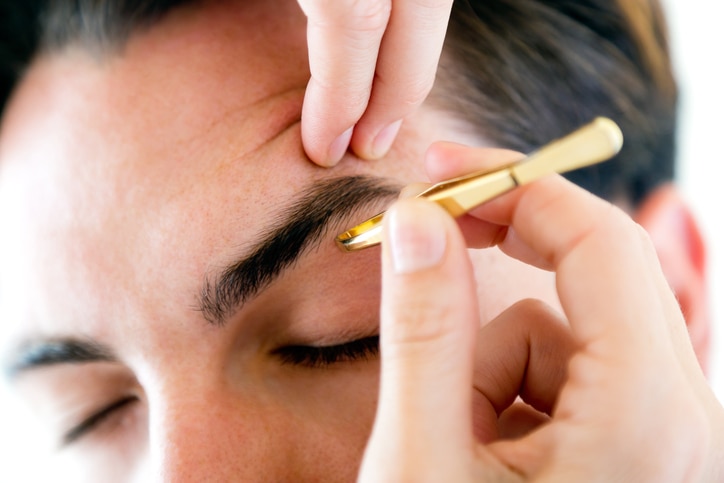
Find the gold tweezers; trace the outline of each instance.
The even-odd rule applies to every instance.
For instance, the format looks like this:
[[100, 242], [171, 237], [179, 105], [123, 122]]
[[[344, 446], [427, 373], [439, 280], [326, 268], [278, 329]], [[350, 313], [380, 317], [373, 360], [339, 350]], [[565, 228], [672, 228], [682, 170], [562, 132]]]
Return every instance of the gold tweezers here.
[[[565, 136], [546, 145], [516, 163], [491, 171], [482, 171], [438, 183], [416, 196], [436, 202], [449, 212], [452, 217], [459, 217], [472, 209], [518, 186], [526, 184], [551, 173], [562, 173], [598, 163], [611, 158], [620, 151], [623, 141], [623, 136], [619, 127], [611, 119], [601, 117]], [[383, 212], [338, 235], [335, 242], [343, 251], [351, 252], [381, 244]]]

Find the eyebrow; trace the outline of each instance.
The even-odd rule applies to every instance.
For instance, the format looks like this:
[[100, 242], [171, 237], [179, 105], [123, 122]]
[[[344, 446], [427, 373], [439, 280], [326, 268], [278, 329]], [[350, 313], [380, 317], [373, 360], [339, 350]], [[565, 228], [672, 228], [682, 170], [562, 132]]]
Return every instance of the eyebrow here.
[[74, 338], [52, 338], [48, 339], [37, 340], [23, 344], [13, 354], [9, 363], [5, 365], [5, 375], [8, 380], [13, 380], [22, 374], [34, 369], [63, 364], [80, 364], [98, 362], [114, 362], [118, 360], [109, 348], [94, 341]]
[[390, 201], [398, 196], [401, 189], [400, 185], [391, 183], [389, 179], [367, 176], [348, 176], [317, 181], [305, 190], [278, 218], [252, 247], [248, 254], [224, 268], [215, 280], [207, 276], [199, 295], [198, 308], [209, 323], [216, 326], [223, 326], [228, 318], [242, 305], [268, 286], [307, 253], [320, 246], [333, 227], [337, 227], [364, 208], [374, 205], [380, 207], [382, 201]]
[[[318, 181], [303, 191], [294, 202], [281, 212], [280, 216], [252, 247], [248, 254], [222, 269], [218, 278], [205, 277], [199, 297], [199, 308], [207, 322], [220, 327], [245, 302], [259, 293], [307, 253], [322, 243], [333, 228], [348, 222], [350, 218], [363, 209], [381, 205], [394, 199], [399, 195], [401, 186], [391, 183], [389, 179], [367, 176], [349, 176]], [[68, 337], [35, 339], [25, 342], [12, 352], [3, 365], [6, 378], [11, 381], [23, 374], [37, 369], [64, 364], [81, 364], [119, 361], [109, 347], [89, 339]]]

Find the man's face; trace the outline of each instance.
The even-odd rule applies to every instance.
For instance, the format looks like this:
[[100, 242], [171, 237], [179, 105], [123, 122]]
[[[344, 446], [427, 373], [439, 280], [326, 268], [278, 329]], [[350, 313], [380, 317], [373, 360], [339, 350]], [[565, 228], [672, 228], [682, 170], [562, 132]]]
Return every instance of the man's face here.
[[[307, 160], [301, 147], [299, 117], [308, 75], [304, 18], [294, 1], [220, 3], [176, 11], [153, 28], [135, 34], [122, 52], [96, 58], [77, 47], [39, 59], [22, 82], [0, 130], [0, 220], [4, 237], [0, 259], [0, 341], [18, 371], [12, 384], [36, 407], [64, 462], [90, 481], [124, 480], [151, 474], [173, 481], [222, 480], [353, 480], [374, 416], [379, 366], [374, 337], [378, 332], [379, 276], [378, 249], [343, 255], [332, 243], [335, 233], [383, 209], [404, 183], [425, 180], [422, 159], [426, 147], [436, 139], [461, 139], [448, 118], [425, 107], [407, 120], [392, 154], [380, 162], [363, 162], [350, 156], [334, 169], [318, 168]], [[549, 276], [512, 262], [493, 249], [474, 253], [483, 322], [525, 295], [554, 300]]]

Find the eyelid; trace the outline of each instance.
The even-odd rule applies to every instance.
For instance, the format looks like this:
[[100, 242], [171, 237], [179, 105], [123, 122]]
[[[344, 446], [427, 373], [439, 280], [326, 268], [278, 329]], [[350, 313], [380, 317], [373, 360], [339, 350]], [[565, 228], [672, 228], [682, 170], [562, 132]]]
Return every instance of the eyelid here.
[[66, 447], [71, 445], [98, 428], [102, 424], [110, 417], [130, 404], [139, 401], [138, 396], [126, 396], [94, 412], [69, 430], [65, 432], [61, 440], [61, 447]]
[[280, 358], [283, 364], [299, 366], [310, 368], [326, 368], [338, 363], [368, 360], [379, 355], [379, 335], [374, 335], [356, 339], [348, 342], [329, 346], [293, 345], [286, 346], [275, 349], [272, 353]]

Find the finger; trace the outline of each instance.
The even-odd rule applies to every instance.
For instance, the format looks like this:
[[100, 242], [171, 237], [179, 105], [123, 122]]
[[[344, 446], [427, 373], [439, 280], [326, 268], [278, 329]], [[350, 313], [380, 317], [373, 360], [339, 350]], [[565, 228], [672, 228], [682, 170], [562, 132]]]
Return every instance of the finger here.
[[472, 210], [470, 214], [465, 214], [456, 220], [469, 248], [488, 248], [497, 246], [510, 256], [530, 265], [546, 270], [552, 270], [550, 263], [537, 254], [527, 245], [520, 241], [513, 228], [503, 225], [485, 222], [474, 216], [476, 210]]
[[[440, 182], [479, 171], [496, 170], [524, 157], [520, 153], [508, 150], [491, 148], [473, 148], [456, 143], [448, 142], [437, 142], [430, 146], [425, 155], [425, 163], [427, 174], [433, 182]], [[464, 215], [457, 220], [469, 248], [487, 248], [505, 239], [508, 228], [504, 226], [484, 223], [473, 216]]]
[[397, 476], [415, 482], [415, 474], [429, 481], [461, 481], [459, 472], [469, 468], [474, 442], [472, 431], [472, 376], [474, 341], [479, 322], [473, 275], [463, 241], [453, 220], [438, 206], [425, 200], [408, 199], [397, 202], [386, 214], [383, 249], [383, 285], [380, 341], [382, 360], [380, 395], [374, 429], [365, 455], [362, 474], [371, 481], [398, 481]]
[[[469, 248], [486, 248], [492, 246], [499, 240], [505, 237], [505, 232], [508, 228], [497, 225], [491, 225], [483, 223], [478, 219], [464, 215], [457, 219], [459, 227], [464, 236], [466, 243]], [[414, 183], [406, 186], [400, 192], [399, 199], [411, 198], [419, 195], [432, 186], [430, 183]]]
[[437, 142], [430, 146], [425, 155], [425, 163], [427, 174], [434, 183], [479, 171], [499, 169], [513, 162], [521, 160], [525, 156], [516, 151], [494, 148], [474, 148], [451, 142]]
[[422, 182], [418, 182], [416, 183], [408, 184], [402, 189], [399, 195], [399, 199], [411, 198], [417, 196], [429, 188], [430, 188], [431, 184]]
[[612, 354], [639, 356], [642, 345], [647, 347], [656, 340], [667, 347], [662, 322], [668, 315], [664, 312], [672, 292], [662, 290], [664, 279], [653, 247], [643, 229], [621, 210], [607, 202], [596, 197], [558, 176], [551, 176], [479, 208], [475, 214], [485, 219], [494, 218], [495, 222], [512, 226], [518, 238], [556, 271], [558, 291], [562, 305], [576, 334], [584, 344], [607, 341]]
[[501, 414], [509, 408], [518, 397], [542, 415], [551, 415], [562, 387], [566, 379], [568, 362], [575, 349], [575, 343], [563, 317], [543, 302], [530, 299], [516, 303], [482, 328], [479, 333], [475, 357], [474, 387], [475, 391], [475, 435], [480, 442], [487, 442], [497, 439]]
[[390, 20], [382, 41], [370, 100], [363, 117], [355, 128], [352, 146], [358, 156], [368, 159], [378, 159], [387, 153], [399, 129], [403, 118], [412, 112], [425, 100], [433, 85], [452, 5], [452, 0], [394, 0]]
[[458, 225], [464, 237], [469, 248], [488, 248], [496, 245], [505, 238], [509, 227], [484, 222], [479, 219], [469, 215], [463, 215], [457, 219]]
[[[523, 474], [566, 471], [575, 480], [594, 470], [607, 479], [615, 474], [646, 474], [656, 480], [665, 472], [680, 476], [696, 470], [700, 458], [690, 458], [701, 450], [699, 438], [706, 439], [705, 420], [674, 352], [667, 325], [670, 317], [681, 317], [680, 312], [670, 313], [672, 294], [665, 284], [653, 247], [642, 229], [618, 208], [582, 190], [558, 176], [551, 176], [499, 199], [477, 211], [478, 216], [512, 226], [522, 241], [556, 270], [559, 297], [581, 351], [570, 360], [568, 381], [556, 409], [553, 422], [514, 444], [497, 444], [490, 450]], [[661, 450], [655, 458], [644, 461], [633, 456], [639, 448], [654, 446]], [[583, 465], [576, 465], [566, 455], [575, 450], [580, 452]], [[678, 464], [666, 459], [674, 454], [683, 456]], [[666, 421], [666, 429], [661, 429], [661, 421]], [[599, 448], [612, 448], [603, 454]]]
[[[525, 262], [546, 269], [555, 268], [553, 259], [528, 241], [537, 237], [533, 228], [527, 231], [528, 240], [522, 238], [515, 225], [510, 227], [513, 222], [513, 210], [525, 189], [489, 203], [473, 211], [462, 220], [466, 224], [462, 228], [468, 238], [477, 231], [482, 243], [497, 241], [492, 237], [497, 235], [499, 244], [506, 253]], [[467, 148], [463, 146], [447, 143], [438, 143], [430, 148], [426, 157], [426, 166], [432, 180], [447, 178], [480, 169], [490, 169], [520, 155], [497, 150]], [[628, 225], [628, 230], [637, 232], [629, 236], [644, 239], [642, 242], [636, 241], [646, 255], [642, 256], [628, 251], [629, 244], [624, 241], [621, 249], [635, 259], [629, 272], [634, 280], [652, 270], [659, 273], [656, 256], [640, 231], [626, 215], [614, 209], [607, 203], [597, 199], [592, 203], [598, 205], [598, 210], [607, 211], [615, 210], [620, 223]], [[648, 285], [654, 296], [654, 313], [647, 313], [649, 319], [656, 316], [656, 312], [677, 318], [679, 313], [674, 306], [675, 302], [663, 276], [655, 276]], [[582, 273], [568, 277], [575, 281], [569, 285], [578, 286], [574, 278], [592, 279], [596, 280], [604, 277]], [[539, 210], [533, 208], [528, 211], [531, 218], [538, 220], [538, 227], [547, 224], [541, 220]], [[567, 204], [569, 211], [578, 212], [581, 207], [575, 201], [568, 199], [562, 203]], [[586, 202], [596, 199], [573, 187], [568, 186]], [[595, 213], [581, 216], [579, 221], [591, 223], [596, 217]], [[604, 258], [610, 252], [607, 248], [597, 255], [585, 255], [597, 260]], [[591, 310], [584, 302], [580, 311], [584, 314]], [[552, 228], [551, 237], [557, 237], [560, 231]], [[679, 319], [672, 324], [677, 327], [684, 327]], [[629, 297], [639, 294], [637, 290], [630, 290]], [[601, 265], [618, 266], [609, 260]], [[602, 294], [601, 306], [608, 305]], [[649, 308], [643, 308], [640, 312], [646, 312]], [[679, 352], [691, 352], [680, 348]], [[498, 234], [494, 232], [498, 225]], [[626, 311], [625, 306], [619, 309]], [[482, 217], [484, 221], [475, 217]]]
[[311, 76], [306, 92], [302, 115], [302, 140], [308, 156], [315, 162], [324, 166], [331, 166], [337, 163], [347, 150], [352, 134], [352, 129], [367, 108], [381, 41], [390, 16], [391, 0], [370, 0], [366, 1], [344, 0], [327, 1], [317, 0], [298, 0], [308, 20], [307, 35]]
[[[553, 269], [550, 261], [545, 259], [519, 237], [516, 229], [507, 227], [508, 220], [497, 213], [507, 213], [503, 205], [511, 206], [512, 200], [516, 200], [518, 195], [514, 194], [499, 200], [493, 200], [481, 208], [473, 210], [462, 219], [461, 227], [467, 239], [472, 241], [471, 246], [485, 246], [490, 243], [498, 243], [503, 250], [510, 255], [523, 261], [545, 269]], [[428, 173], [433, 180], [445, 179], [481, 169], [492, 169], [522, 156], [513, 152], [483, 148], [471, 148], [451, 143], [436, 143], [429, 150], [426, 156], [426, 165]], [[693, 353], [676, 302], [664, 277], [658, 275], [651, 283], [657, 285], [663, 312], [667, 315], [668, 325], [671, 338], [676, 348], [679, 359], [688, 367], [686, 371], [693, 375], [700, 372]], [[654, 255], [649, 257], [649, 264], [656, 268], [659, 262]], [[482, 223], [479, 218], [481, 216], [489, 223]], [[646, 249], [650, 254], [654, 250]], [[700, 375], [696, 380], [701, 380]]]
[[[523, 475], [537, 474], [545, 466], [550, 471], [564, 470], [575, 479], [577, 467], [581, 477], [597, 467], [604, 476], [616, 464], [615, 474], [695, 474], [708, 430], [701, 405], [691, 391], [692, 380], [701, 380], [689, 342], [683, 334], [684, 321], [675, 299], [661, 271], [655, 251], [647, 235], [622, 211], [572, 185], [558, 176], [552, 176], [472, 210], [470, 215], [484, 222], [510, 227], [499, 246], [510, 255], [522, 257], [514, 246], [525, 246], [537, 266], [556, 269], [559, 296], [578, 342], [585, 351], [571, 360], [570, 377], [552, 423], [514, 443], [496, 443], [488, 449]], [[638, 448], [658, 446], [661, 457], [644, 463], [633, 457]], [[572, 465], [565, 455], [574, 450], [588, 456], [586, 465]], [[601, 453], [601, 447], [617, 449], [613, 452]], [[660, 429], [660, 421], [667, 421], [665, 432]], [[678, 463], [671, 460], [673, 454], [680, 456]], [[511, 244], [510, 234], [518, 239]]]
[[516, 402], [502, 413], [498, 420], [499, 435], [501, 440], [508, 440], [521, 438], [529, 434], [551, 420], [550, 416], [536, 410], [524, 403], [520, 402]]

